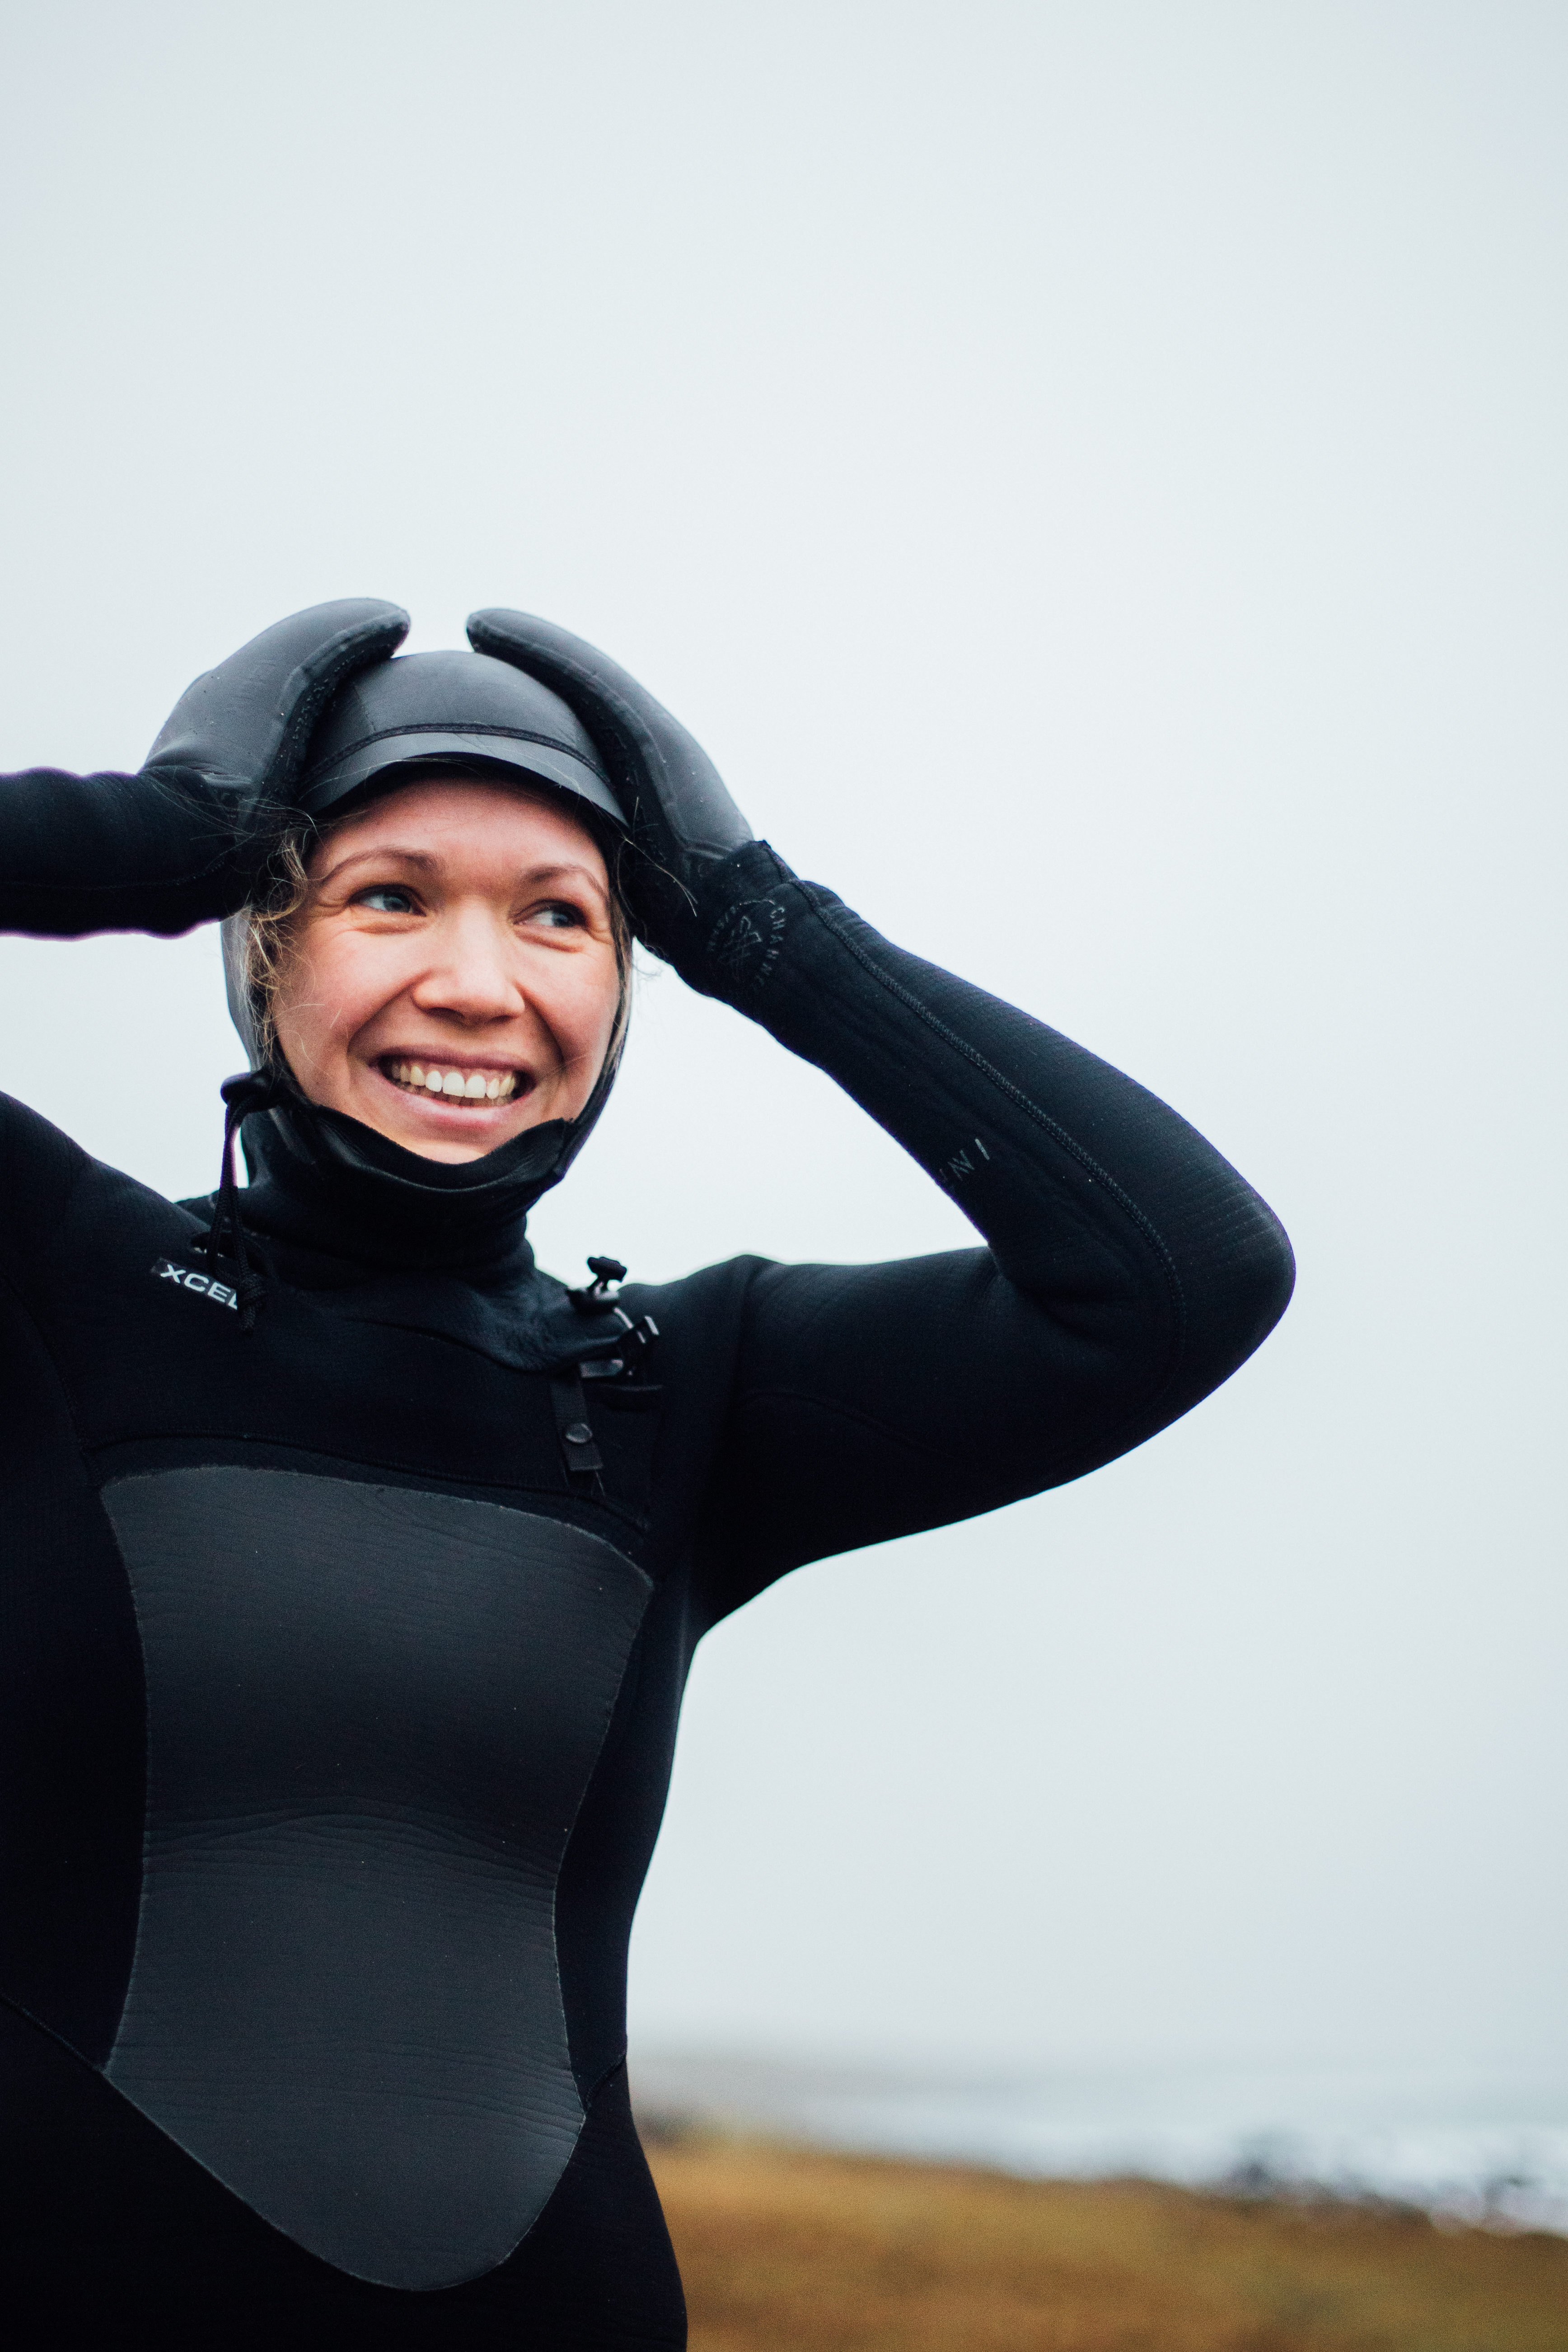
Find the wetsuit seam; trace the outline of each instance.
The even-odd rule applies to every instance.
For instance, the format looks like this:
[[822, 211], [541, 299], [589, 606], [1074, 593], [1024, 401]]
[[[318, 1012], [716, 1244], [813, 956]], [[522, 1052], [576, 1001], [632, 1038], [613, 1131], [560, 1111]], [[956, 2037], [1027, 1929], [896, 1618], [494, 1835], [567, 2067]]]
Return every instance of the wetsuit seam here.
[[628, 2046], [624, 2040], [618, 2055], [605, 2066], [581, 2095], [585, 2116], [610, 2080], [618, 2073], [626, 2069], [628, 2063]]
[[15, 1995], [0, 1988], [0, 2005], [44, 2036], [77, 2064], [99, 2080], [107, 2083], [102, 2067], [97, 2064], [77, 2046]]
[[[523, 1378], [544, 1378], [564, 1366], [593, 1360], [595, 1346], [601, 1354], [607, 1352], [612, 1341], [584, 1342], [574, 1349], [563, 1345], [562, 1353], [530, 1364], [520, 1364], [502, 1356], [482, 1343], [456, 1333], [434, 1330], [425, 1324], [402, 1322], [349, 1312], [336, 1319], [354, 1322], [368, 1329], [404, 1331], [416, 1338], [457, 1348], [480, 1358], [506, 1372]], [[300, 1290], [298, 1286], [289, 1286], [298, 1296], [311, 1299], [321, 1295]]]
[[[735, 1399], [735, 1409], [738, 1414], [755, 1403], [785, 1402], [807, 1406], [826, 1416], [872, 1433], [910, 1454], [924, 1456], [936, 1450], [925, 1437], [912, 1437], [895, 1429], [875, 1416], [816, 1396], [805, 1389], [774, 1385], [745, 1391]], [[957, 1462], [961, 1457], [956, 1451], [948, 1450], [948, 1457]]]
[[[107, 1452], [125, 1446], [164, 1444], [266, 1446], [284, 1452], [371, 1471], [395, 1471], [403, 1478], [428, 1477], [433, 1483], [428, 1491], [463, 1491], [476, 1482], [513, 1494], [524, 1494], [557, 1505], [574, 1498], [563, 1497], [558, 1489], [531, 1482], [525, 1484], [498, 1480], [472, 1481], [425, 1470], [411, 1471], [406, 1465], [386, 1459], [343, 1454], [331, 1448], [299, 1445], [282, 1438], [237, 1437], [232, 1429], [145, 1433], [105, 1440], [90, 1447], [83, 1444], [73, 1415], [72, 1425], [85, 1469], [89, 1467], [89, 1482], [97, 1493], [118, 1478], [149, 1475], [135, 1470], [113, 1471], [98, 1482], [96, 1473], [100, 1457]], [[647, 1525], [623, 1506], [595, 1497], [595, 1508], [625, 1523], [639, 1536], [647, 1534]], [[243, 1467], [257, 1466], [242, 1462], [225, 1466]]]
[[1186, 1316], [1184, 1295], [1173, 1253], [1152, 1221], [1110, 1173], [1074, 1137], [966, 1040], [952, 1029], [916, 995], [879, 967], [860, 944], [803, 890], [808, 907], [831, 937], [846, 949], [869, 976], [965, 1060], [1065, 1150], [1119, 1205], [1152, 1248], [1168, 1291], [1175, 1328], [1170, 1362], [1148, 1402], [1153, 1407], [1174, 1381], [1185, 1350]]

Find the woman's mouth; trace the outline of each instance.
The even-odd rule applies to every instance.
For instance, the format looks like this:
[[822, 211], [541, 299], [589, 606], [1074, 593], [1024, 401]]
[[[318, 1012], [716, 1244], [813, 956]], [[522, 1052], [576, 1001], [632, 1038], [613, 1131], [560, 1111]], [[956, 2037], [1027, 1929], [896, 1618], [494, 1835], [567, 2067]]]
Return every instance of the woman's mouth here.
[[507, 1102], [528, 1088], [527, 1073], [513, 1069], [500, 1071], [444, 1061], [439, 1063], [388, 1056], [377, 1064], [384, 1076], [405, 1091], [437, 1098], [455, 1107], [488, 1107]]

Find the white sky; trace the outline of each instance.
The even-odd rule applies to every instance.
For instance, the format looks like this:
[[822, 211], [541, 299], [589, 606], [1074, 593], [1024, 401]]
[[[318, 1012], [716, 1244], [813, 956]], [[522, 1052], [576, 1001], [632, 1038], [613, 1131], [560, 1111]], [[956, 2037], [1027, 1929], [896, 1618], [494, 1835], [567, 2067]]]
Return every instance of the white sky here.
[[[1564, 1784], [1560, 1013], [1568, 15], [1505, 0], [1399, 5], [58, 5], [11, 16], [1, 72], [0, 763], [135, 764], [186, 679], [283, 612], [345, 593], [396, 597], [435, 646], [489, 601], [541, 610], [612, 650], [695, 729], [760, 830], [902, 942], [1012, 997], [1128, 1067], [1202, 1126], [1279, 1209], [1302, 1264], [1287, 1324], [1231, 1388], [1129, 1463], [979, 1524], [806, 1570], [721, 1631], [698, 1662], [670, 1813], [635, 1942], [634, 2024], [647, 2040], [1054, 2056], [1563, 2053]], [[592, 1150], [535, 1227], [557, 1271], [608, 1248], [653, 1279], [739, 1249], [846, 1259], [952, 1245], [958, 1213], [816, 1073], [662, 975], [645, 986], [624, 1087]], [[104, 1155], [175, 1192], [216, 1181], [219, 1077], [237, 1064], [209, 935], [179, 943], [0, 944], [0, 1079]]]

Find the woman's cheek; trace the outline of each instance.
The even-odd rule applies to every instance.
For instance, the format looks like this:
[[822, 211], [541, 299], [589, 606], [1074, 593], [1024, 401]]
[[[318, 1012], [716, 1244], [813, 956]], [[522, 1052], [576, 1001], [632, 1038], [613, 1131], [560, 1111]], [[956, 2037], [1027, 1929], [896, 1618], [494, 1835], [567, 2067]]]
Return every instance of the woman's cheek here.
[[320, 966], [320, 999], [327, 1023], [335, 1036], [350, 1041], [405, 991], [409, 973], [404, 969], [410, 960], [397, 939], [350, 933], [333, 943]]
[[530, 973], [524, 976], [524, 988], [558, 1040], [564, 1055], [574, 1057], [591, 1050], [601, 1038], [607, 1039], [618, 999], [618, 973], [606, 971], [599, 956], [584, 954]]
[[607, 1049], [613, 1029], [619, 992], [618, 973], [607, 980], [603, 971], [595, 971], [579, 992], [573, 1012], [569, 1054], [574, 1061], [593, 1060], [596, 1067]]

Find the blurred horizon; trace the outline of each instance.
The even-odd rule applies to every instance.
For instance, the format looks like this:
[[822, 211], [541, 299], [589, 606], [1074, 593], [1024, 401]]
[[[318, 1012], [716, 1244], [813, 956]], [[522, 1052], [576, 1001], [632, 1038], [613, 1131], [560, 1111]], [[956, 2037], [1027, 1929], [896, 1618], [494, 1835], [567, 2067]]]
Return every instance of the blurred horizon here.
[[1161, 2179], [1187, 2187], [1289, 2198], [1304, 2193], [1421, 2209], [1446, 2220], [1568, 2234], [1568, 2065], [1543, 2076], [1537, 2069], [1471, 2064], [1398, 2065], [1175, 2062], [1139, 2065], [1123, 2055], [1098, 2063], [963, 2066], [924, 2053], [897, 2061], [633, 2044], [628, 2070], [640, 2128], [648, 2140], [714, 2132], [931, 2163], [956, 2162], [1027, 2178]]

